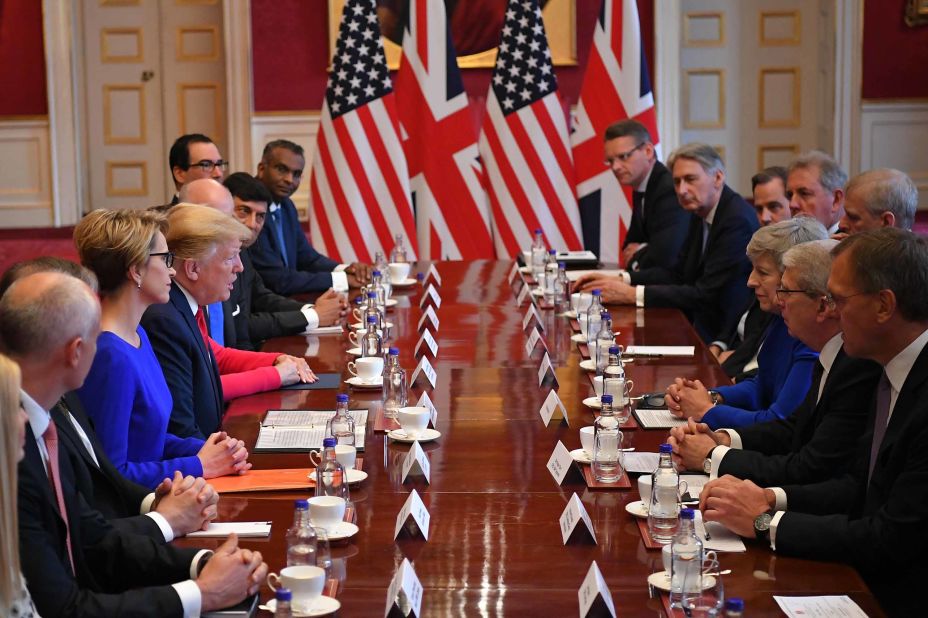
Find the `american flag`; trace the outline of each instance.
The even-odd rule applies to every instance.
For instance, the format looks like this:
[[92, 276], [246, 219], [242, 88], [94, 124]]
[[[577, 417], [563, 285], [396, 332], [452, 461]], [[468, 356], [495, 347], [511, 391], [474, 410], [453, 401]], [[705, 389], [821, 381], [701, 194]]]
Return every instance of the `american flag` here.
[[320, 251], [341, 262], [356, 261], [372, 263], [375, 251], [387, 252], [393, 247], [395, 234], [402, 233], [409, 239], [408, 247], [414, 260], [416, 250], [414, 217], [410, 199], [407, 167], [401, 143], [394, 96], [381, 41], [375, 0], [346, 0], [317, 138], [317, 149], [311, 172], [312, 242]]
[[571, 141], [576, 172], [579, 205], [584, 221], [584, 236], [587, 248], [595, 251], [602, 262], [618, 262], [620, 246], [632, 214], [632, 187], [621, 187], [604, 161], [603, 137], [606, 127], [616, 121], [627, 118], [638, 120], [648, 129], [657, 147], [658, 139], [654, 101], [641, 40], [636, 0], [603, 0], [583, 83]]
[[509, 0], [497, 59], [488, 96], [479, 145], [485, 168], [497, 257], [510, 257], [531, 244], [533, 229], [542, 228], [549, 246], [562, 250], [581, 248], [579, 215], [574, 189], [574, 172], [567, 134], [567, 121], [557, 93], [557, 86], [539, 6], [536, 0]]
[[476, 129], [458, 68], [443, 0], [411, 0], [408, 9], [409, 20], [403, 36], [403, 56], [396, 82], [396, 96], [416, 215], [420, 256], [433, 259], [463, 259], [492, 258], [494, 254], [489, 225], [489, 216], [476, 141]]

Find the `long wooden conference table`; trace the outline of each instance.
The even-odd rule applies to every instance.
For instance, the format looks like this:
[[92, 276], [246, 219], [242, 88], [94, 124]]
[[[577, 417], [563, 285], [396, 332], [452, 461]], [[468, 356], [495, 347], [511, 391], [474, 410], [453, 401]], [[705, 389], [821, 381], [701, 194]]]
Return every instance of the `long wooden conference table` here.
[[[383, 616], [390, 582], [404, 558], [408, 558], [424, 588], [421, 616], [573, 616], [579, 613], [578, 590], [592, 562], [596, 561], [611, 592], [618, 615], [660, 616], [663, 612], [661, 600], [650, 597], [647, 575], [662, 570], [660, 551], [645, 548], [635, 519], [623, 506], [640, 498], [633, 478], [631, 490], [591, 489], [575, 475], [559, 486], [545, 466], [558, 440], [570, 449], [579, 448], [579, 428], [593, 423], [593, 412], [580, 402], [594, 393], [587, 373], [578, 367], [581, 358], [568, 321], [544, 310], [545, 338], [570, 422], [544, 425], [538, 413], [550, 387], [538, 387], [539, 350], [527, 357], [522, 321], [527, 305], [516, 306], [516, 289], [507, 282], [511, 261], [436, 262], [441, 278], [437, 359], [431, 361], [437, 372], [437, 387], [428, 391], [439, 413], [437, 427], [442, 437], [422, 445], [431, 460], [431, 484], [420, 477], [402, 484], [400, 468], [410, 445], [394, 442], [372, 427], [381, 391], [331, 390], [269, 392], [233, 401], [223, 428], [253, 446], [262, 417], [268, 409], [334, 409], [335, 392], [350, 392], [350, 408], [370, 408], [363, 461], [368, 478], [352, 491], [360, 533], [331, 551], [341, 578], [337, 595], [343, 616]], [[882, 615], [878, 604], [853, 567], [778, 556], [767, 547], [748, 541], [746, 553], [720, 554], [726, 595], [745, 598], [747, 616], [783, 616], [772, 595], [849, 595], [869, 615]], [[637, 393], [662, 389], [677, 376], [697, 377], [707, 384], [724, 384], [726, 377], [681, 313], [675, 310], [612, 307], [618, 342], [627, 345], [695, 345], [695, 358], [641, 358], [625, 367]], [[285, 532], [292, 522], [294, 500], [306, 492], [225, 493], [220, 502], [220, 520], [273, 521], [269, 539], [242, 539], [241, 545], [260, 551], [272, 571], [279, 572], [286, 562]], [[393, 290], [400, 305], [387, 313], [403, 367], [411, 374], [419, 359], [413, 352], [419, 336], [421, 286]], [[393, 538], [397, 515], [413, 488], [420, 494], [432, 517], [427, 541], [419, 537]], [[558, 518], [575, 492], [592, 518], [598, 542], [562, 542]], [[347, 335], [318, 335], [318, 352], [309, 361], [314, 371], [347, 374]], [[667, 436], [666, 430], [625, 430], [625, 446], [654, 453]], [[310, 467], [306, 455], [251, 455], [255, 469]], [[308, 350], [306, 336], [269, 341], [263, 349], [302, 356]], [[411, 406], [425, 387], [422, 380], [409, 391]], [[430, 264], [418, 263], [417, 270], [425, 272]], [[261, 599], [272, 596], [265, 586]]]

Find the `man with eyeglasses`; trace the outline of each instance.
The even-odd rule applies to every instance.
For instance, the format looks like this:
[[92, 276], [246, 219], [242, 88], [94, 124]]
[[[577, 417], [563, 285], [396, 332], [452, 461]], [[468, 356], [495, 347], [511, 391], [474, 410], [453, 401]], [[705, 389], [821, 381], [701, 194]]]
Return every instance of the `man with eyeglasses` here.
[[622, 251], [622, 262], [627, 270], [633, 271], [654, 266], [672, 267], [685, 239], [691, 215], [679, 207], [670, 172], [657, 158], [651, 136], [646, 127], [635, 120], [625, 119], [610, 125], [605, 132], [604, 152], [605, 162], [621, 185], [632, 188], [632, 216], [624, 241]]
[[176, 190], [169, 207], [179, 203], [179, 193], [182, 186], [194, 180], [202, 178], [212, 178], [221, 182], [228, 167], [228, 161], [223, 160], [215, 143], [208, 136], [201, 134], [186, 134], [176, 139], [169, 152], [169, 163]]
[[700, 506], [706, 521], [718, 521], [739, 535], [763, 539], [778, 553], [812, 559], [839, 561], [855, 566], [888, 615], [901, 616], [923, 615], [925, 606], [918, 589], [928, 579], [928, 564], [924, 560], [928, 547], [924, 531], [928, 525], [928, 436], [928, 241], [910, 232], [888, 227], [849, 236], [833, 250], [834, 259], [828, 281], [829, 303], [837, 313], [844, 339], [844, 350], [849, 356], [877, 361], [884, 371], [872, 396], [859, 402], [869, 410], [866, 430], [858, 440], [853, 472], [812, 485], [784, 486], [785, 501], [752, 482], [727, 476], [708, 482], [700, 497]]

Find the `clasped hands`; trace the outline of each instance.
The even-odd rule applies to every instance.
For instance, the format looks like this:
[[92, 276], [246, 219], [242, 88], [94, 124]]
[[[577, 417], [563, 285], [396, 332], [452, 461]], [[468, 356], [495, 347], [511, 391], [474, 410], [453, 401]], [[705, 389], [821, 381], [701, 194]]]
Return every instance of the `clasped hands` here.
[[616, 276], [606, 276], [595, 273], [591, 273], [582, 276], [575, 282], [572, 288], [573, 291], [588, 292], [594, 289], [601, 289], [601, 302], [609, 304], [636, 305], [636, 294], [635, 287], [627, 284]]
[[713, 407], [714, 403], [707, 389], [700, 380], [692, 380], [685, 378], [676, 378], [673, 384], [667, 387], [665, 394], [665, 402], [671, 413], [680, 418], [692, 418], [698, 421]]

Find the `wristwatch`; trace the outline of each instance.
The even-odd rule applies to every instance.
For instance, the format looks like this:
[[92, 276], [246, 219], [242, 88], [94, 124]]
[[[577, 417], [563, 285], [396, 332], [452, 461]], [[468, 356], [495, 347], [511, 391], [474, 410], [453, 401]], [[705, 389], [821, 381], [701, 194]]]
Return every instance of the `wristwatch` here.
[[710, 398], [713, 405], [717, 405], [722, 403], [723, 399], [719, 392], [715, 390], [708, 390], [708, 394]]
[[703, 464], [703, 472], [708, 475], [711, 474], [712, 455], [717, 446], [710, 449], [706, 455]]
[[769, 530], [773, 515], [769, 510], [756, 517], [754, 521], [755, 538], [760, 541], [769, 542], [770, 534]]

